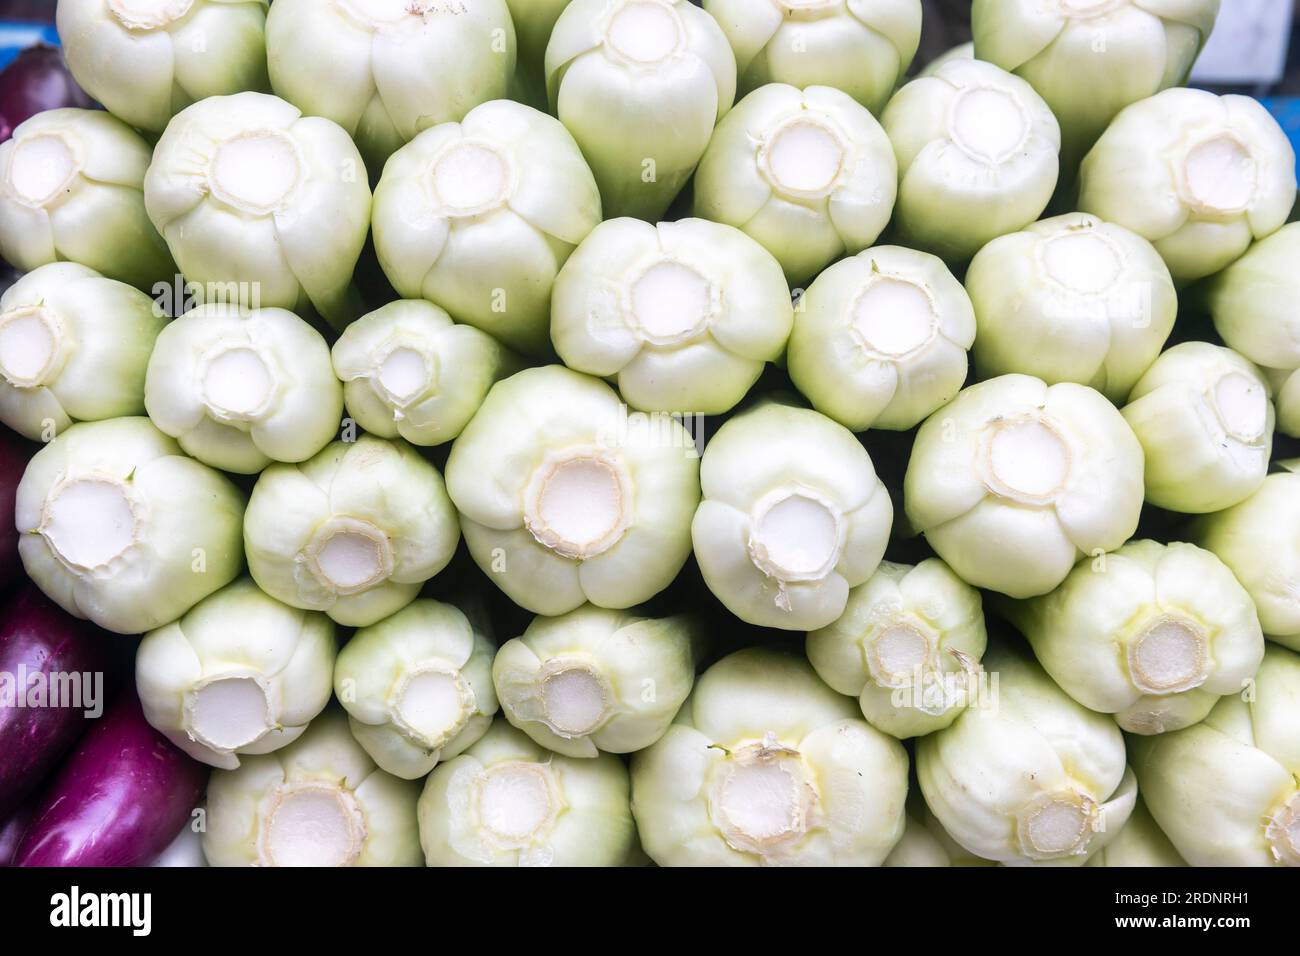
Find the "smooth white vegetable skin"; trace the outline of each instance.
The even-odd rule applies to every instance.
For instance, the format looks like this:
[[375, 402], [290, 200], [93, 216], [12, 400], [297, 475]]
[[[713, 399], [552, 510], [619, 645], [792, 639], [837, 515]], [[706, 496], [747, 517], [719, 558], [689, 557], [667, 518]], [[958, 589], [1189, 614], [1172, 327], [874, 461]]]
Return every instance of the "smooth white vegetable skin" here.
[[67, 108], [42, 111], [16, 126], [10, 139], [0, 144], [0, 256], [21, 271], [31, 271], [44, 264], [65, 260], [80, 263], [110, 277], [146, 290], [175, 271], [168, 250], [148, 217], [141, 189], [150, 163], [150, 145], [127, 125], [104, 111]]
[[602, 752], [627, 753], [647, 748], [664, 734], [691, 690], [695, 673], [695, 646], [702, 637], [697, 623], [685, 616], [657, 619], [587, 605], [562, 616], [534, 618], [522, 636], [505, 643], [498, 652], [492, 666], [493, 681], [506, 719], [543, 747], [570, 757], [591, 758]]
[[1239, 504], [1199, 520], [1193, 529], [1196, 542], [1216, 554], [1231, 570], [1250, 595], [1256, 607], [1264, 633], [1271, 639], [1293, 650], [1300, 651], [1300, 474], [1293, 474], [1299, 462], [1280, 462], [1289, 472], [1268, 475], [1257, 492]]
[[999, 865], [975, 856], [955, 842], [943, 829], [919, 797], [914, 801], [921, 805], [914, 810], [909, 793], [909, 804], [904, 834], [881, 866], [889, 867], [911, 868], [924, 867], [986, 867]]
[[967, 376], [967, 351], [976, 337], [976, 317], [965, 290], [938, 257], [896, 246], [880, 246], [835, 264], [818, 276], [800, 300], [788, 349], [788, 369], [795, 385], [817, 410], [857, 433], [872, 428], [908, 430], [958, 394]]
[[267, 16], [266, 39], [270, 78], [274, 91], [309, 115], [325, 117], [340, 125], [357, 143], [373, 176], [377, 176], [388, 156], [423, 130], [441, 123], [458, 121], [481, 102], [504, 97], [516, 65], [516, 35], [505, 0], [476, 0], [472, 3], [452, 3], [436, 0], [385, 3], [366, 0], [277, 0]]
[[1060, 128], [1051, 111], [1029, 84], [985, 61], [954, 59], [905, 85], [890, 101], [880, 119], [895, 151], [901, 180], [893, 220], [901, 244], [931, 252], [951, 262], [967, 261], [990, 240], [1024, 228], [1040, 216], [1054, 192], [1059, 174]]
[[1188, 865], [1156, 823], [1139, 795], [1132, 813], [1119, 834], [1106, 846], [1091, 856], [1085, 865], [1091, 867], [1184, 867]]
[[407, 443], [364, 436], [352, 441], [336, 441], [301, 465], [275, 464], [264, 470], [252, 492], [244, 524], [244, 541], [250, 573], [265, 592], [291, 606], [323, 611], [340, 624], [360, 627], [376, 623], [414, 600], [422, 584], [442, 570], [450, 560], [460, 537], [456, 516], [441, 475]]
[[244, 306], [285, 308], [297, 313], [312, 308], [339, 327], [357, 316], [350, 280], [370, 226], [371, 198], [361, 157], [343, 129], [327, 119], [305, 116], [294, 106], [272, 95], [246, 92], [203, 100], [174, 116], [159, 140], [144, 183], [146, 209], [186, 278], [199, 286], [206, 299], [235, 301]]
[[1171, 89], [1127, 107], [1118, 115], [1085, 158], [1081, 167], [1079, 208], [1135, 232], [1154, 243], [1177, 282], [1188, 281], [1216, 273], [1241, 256], [1254, 240], [1270, 235], [1284, 225], [1296, 198], [1295, 152], [1285, 134], [1265, 108], [1253, 98], [1238, 95], [1218, 96], [1202, 90]]
[[1184, 84], [1194, 62], [1214, 26], [1221, 0], [1186, 0], [1170, 4], [1161, 0], [1064, 0], [976, 0], [970, 13], [975, 55], [1025, 78], [1043, 97], [1061, 122], [1064, 144], [1063, 155], [1072, 169], [1122, 108], [1172, 86]]
[[931, 60], [917, 75], [922, 76], [931, 76], [938, 72], [945, 64], [952, 60], [970, 60], [975, 58], [973, 40], [953, 47]]
[[322, 335], [293, 313], [279, 308], [244, 310], [234, 304], [203, 304], [177, 318], [162, 331], [148, 365], [144, 399], [151, 419], [161, 430], [177, 439], [186, 453], [207, 464], [234, 473], [255, 474], [274, 461], [301, 462], [320, 451], [337, 434], [343, 409], [343, 390], [333, 371], [329, 348]]
[[1300, 742], [1294, 729], [1300, 724], [1300, 654], [1270, 644], [1253, 686], [1239, 695], [1224, 697], [1203, 722], [1174, 734], [1133, 739], [1133, 758], [1142, 793], [1152, 815], [1182, 856], [1191, 866], [1300, 866]]
[[738, 229], [696, 218], [654, 225], [626, 217], [601, 224], [582, 243], [557, 277], [551, 315], [551, 336], [560, 357], [570, 368], [596, 376], [616, 378], [618, 390], [631, 406], [644, 411], [719, 414], [734, 408], [758, 379], [766, 363], [781, 357], [794, 320], [789, 291], [779, 265], [763, 247]]
[[1124, 417], [1101, 395], [1088, 387], [1066, 382], [1050, 386], [1027, 375], [1005, 375], [967, 388], [923, 423], [915, 439], [904, 482], [905, 509], [913, 530], [924, 533], [936, 552], [968, 583], [1020, 598], [1047, 593], [1060, 584], [1080, 557], [1118, 548], [1135, 533], [1143, 499], [1143, 453]]
[[494, 100], [472, 109], [460, 123], [445, 123], [423, 132], [389, 159], [375, 192], [373, 226], [376, 252], [383, 270], [399, 293], [409, 299], [426, 298], [448, 311], [456, 319], [487, 331], [512, 347], [533, 354], [549, 351], [550, 299], [555, 276], [574, 248], [601, 222], [601, 202], [595, 179], [572, 136], [557, 120], [533, 108], [506, 100]]
[[694, 178], [694, 215], [740, 228], [775, 255], [791, 284], [805, 283], [835, 259], [861, 251], [873, 243], [888, 223], [897, 194], [897, 162], [889, 140], [876, 118], [842, 91], [822, 85], [801, 90], [786, 84], [771, 84], [748, 94], [718, 125]]
[[1033, 375], [1051, 384], [1068, 381], [1091, 386], [1116, 403], [1124, 401], [1136, 382], [1157, 357], [1173, 329], [1178, 309], [1177, 295], [1167, 267], [1152, 245], [1131, 231], [1085, 214], [1074, 213], [1036, 222], [1023, 231], [994, 239], [975, 256], [966, 275], [966, 287], [974, 306], [978, 329], [972, 355], [981, 378], [1015, 372]]
[[1225, 564], [1209, 552], [1188, 543], [1163, 544], [1141, 539], [1099, 558], [1081, 561], [1056, 591], [1011, 609], [1011, 615], [1029, 641], [1040, 663], [1067, 694], [1091, 710], [1113, 715], [1121, 728], [1135, 734], [1156, 734], [1180, 729], [1202, 720], [1221, 696], [1237, 693], [1255, 673], [1264, 655], [1264, 639], [1253, 601]]
[[630, 414], [615, 392], [602, 382], [558, 365], [525, 370], [495, 385], [474, 418], [453, 445], [447, 464], [447, 481], [471, 555], [486, 574], [515, 603], [537, 614], [560, 615], [589, 602], [601, 607], [626, 608], [649, 599], [671, 583], [691, 553], [690, 520], [699, 500], [699, 460], [694, 442], [683, 426], [666, 414]]
[[239, 530], [245, 503], [243, 495], [224, 475], [185, 456], [177, 444], [142, 416], [73, 425], [31, 459], [16, 492], [16, 526], [20, 533], [19, 552], [28, 576], [52, 599], [70, 613], [117, 633], [136, 634], [173, 622], [202, 599], [235, 579], [243, 562]]
[[274, 754], [245, 757], [238, 770], [215, 770], [208, 785], [208, 828], [203, 841], [204, 854], [212, 866], [420, 866], [417, 814], [418, 783], [401, 780], [380, 770], [351, 735], [343, 713], [329, 709], [313, 720], [299, 740]]
[[1292, 223], [1256, 243], [1247, 253], [1215, 277], [1207, 292], [1206, 302], [1217, 331], [1227, 345], [1264, 369], [1274, 387], [1279, 429], [1293, 437], [1300, 436], [1300, 379], [1293, 375], [1300, 366], [1300, 315], [1294, 305], [1300, 298], [1300, 271], [1295, 266], [1300, 260], [1300, 223]]
[[875, 728], [903, 740], [947, 727], [975, 697], [987, 638], [980, 593], [959, 579], [941, 560], [930, 558], [913, 567], [885, 561], [868, 581], [851, 590], [844, 614], [831, 625], [808, 633], [805, 653], [821, 678], [835, 691], [858, 698], [864, 716]]
[[733, 105], [736, 88], [735, 57], [715, 19], [686, 0], [573, 0], [559, 16], [546, 49], [545, 64], [548, 97], [553, 111], [577, 140], [598, 182], [606, 218], [633, 216], [651, 221], [660, 219], [694, 170], [709, 143], [715, 125]]
[[499, 718], [488, 732], [464, 754], [438, 766], [426, 781], [418, 807], [420, 839], [428, 866], [621, 866], [635, 847], [636, 832], [629, 806], [628, 770], [610, 753], [583, 760], [549, 752]]
[[499, 706], [492, 682], [493, 642], [453, 605], [420, 599], [380, 622], [358, 630], [340, 653], [334, 672], [335, 693], [348, 714], [353, 735], [382, 769], [404, 779], [421, 779], [440, 762], [460, 754], [487, 731]]
[[1119, 833], [1133, 809], [1137, 787], [1132, 770], [1126, 766], [1124, 738], [1111, 719], [1083, 708], [1058, 688], [1036, 663], [1000, 648], [989, 652], [984, 663], [990, 675], [997, 675], [996, 698], [984, 705], [967, 708], [950, 727], [919, 739], [916, 754], [918, 778], [926, 802], [944, 828], [960, 844], [979, 857], [1011, 865], [1080, 865]]
[[456, 325], [443, 309], [423, 300], [400, 300], [386, 305], [349, 324], [332, 348], [333, 371], [342, 382], [347, 411], [366, 432], [384, 438], [400, 437], [418, 446], [440, 445], [456, 437], [476, 412], [494, 381], [514, 371], [520, 361], [487, 333], [468, 325]]
[[1260, 370], [1232, 350], [1203, 342], [1184, 342], [1163, 353], [1136, 384], [1122, 412], [1144, 449], [1146, 500], [1159, 507], [1186, 513], [1208, 513], [1229, 507], [1252, 495], [1264, 482], [1271, 453], [1275, 414], [1270, 398], [1270, 387]]
[[831, 624], [844, 612], [850, 589], [868, 580], [881, 562], [892, 525], [893, 507], [865, 449], [848, 430], [815, 411], [767, 401], [727, 421], [708, 442], [701, 469], [703, 499], [691, 525], [695, 554], [707, 586], [732, 613], [748, 623], [788, 630], [811, 630]]
[[178, 110], [207, 97], [268, 88], [265, 35], [267, 0], [175, 0], [165, 3], [139, 3], [128, 0], [58, 0], [56, 24], [67, 65], [79, 85], [115, 115], [139, 129], [158, 133]]
[[239, 767], [241, 755], [271, 753], [295, 741], [329, 702], [336, 647], [335, 626], [325, 615], [289, 607], [262, 593], [251, 580], [242, 579], [203, 600], [176, 622], [145, 635], [136, 656], [136, 686], [147, 720], [183, 751], [209, 765], [227, 770]]
[[155, 340], [167, 321], [148, 296], [134, 288], [73, 262], [42, 265], [18, 280], [0, 296], [0, 421], [30, 440], [50, 440], [73, 423], [142, 414], [144, 410], [144, 374]]
[[803, 659], [754, 648], [733, 653], [706, 670], [677, 720], [661, 740], [632, 758], [632, 806], [645, 851], [661, 866], [875, 866], [881, 864], [904, 832], [904, 807], [907, 791], [908, 757], [901, 744], [860, 720], [854, 702], [826, 687]]
[[768, 83], [785, 83], [801, 88], [817, 85], [838, 88], [877, 114], [915, 57], [920, 38], [923, 11], [920, 0], [850, 0], [846, 3], [831, 0], [705, 0], [703, 7], [719, 22], [736, 56], [741, 96]]

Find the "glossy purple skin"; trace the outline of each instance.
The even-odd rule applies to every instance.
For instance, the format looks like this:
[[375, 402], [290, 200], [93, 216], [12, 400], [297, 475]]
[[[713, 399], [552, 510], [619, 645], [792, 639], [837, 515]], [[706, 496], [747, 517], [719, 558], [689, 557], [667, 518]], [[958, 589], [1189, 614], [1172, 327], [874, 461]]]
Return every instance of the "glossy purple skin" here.
[[0, 141], [8, 139], [15, 127], [38, 112], [61, 107], [91, 108], [94, 104], [88, 95], [78, 86], [65, 66], [60, 50], [47, 44], [39, 44], [22, 51], [0, 74]]
[[33, 808], [28, 805], [21, 808], [0, 824], [0, 867], [12, 866], [19, 845], [30, 822]]
[[210, 769], [182, 753], [146, 722], [133, 688], [121, 692], [103, 717], [91, 727], [38, 802], [36, 812], [16, 854], [16, 866], [141, 866], [150, 863], [175, 837], [201, 797]]
[[[108, 636], [61, 610], [29, 582], [0, 607], [0, 671], [6, 675], [6, 685], [13, 687], [24, 673], [29, 677], [35, 673], [98, 674], [102, 694]], [[0, 707], [0, 821], [7, 817], [50, 771], [61, 756], [87, 728], [86, 707]], [[26, 685], [12, 689], [25, 693]]]
[[18, 534], [15, 524], [15, 497], [18, 484], [33, 453], [33, 448], [0, 425], [0, 592], [7, 591], [21, 575], [18, 553]]

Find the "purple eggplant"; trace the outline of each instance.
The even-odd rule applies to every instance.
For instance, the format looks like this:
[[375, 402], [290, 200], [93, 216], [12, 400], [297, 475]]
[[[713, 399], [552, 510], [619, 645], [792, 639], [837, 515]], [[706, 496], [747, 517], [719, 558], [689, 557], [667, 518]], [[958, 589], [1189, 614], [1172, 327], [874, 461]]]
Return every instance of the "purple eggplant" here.
[[133, 688], [120, 693], [103, 717], [90, 728], [37, 803], [36, 812], [16, 853], [16, 866], [140, 866], [150, 863], [171, 843], [199, 801], [210, 769], [182, 753], [147, 723]]
[[33, 448], [8, 431], [0, 428], [0, 592], [5, 590], [19, 578], [21, 567], [17, 551], [18, 534], [15, 523], [15, 497], [18, 484], [33, 453]]
[[12, 866], [20, 843], [30, 822], [33, 812], [33, 807], [29, 803], [14, 813], [6, 820], [0, 821], [0, 867], [7, 867]]
[[87, 727], [87, 715], [96, 716], [103, 712], [108, 636], [57, 607], [32, 584], [19, 589], [0, 615], [0, 756], [0, 819], [5, 819], [40, 782]]
[[0, 72], [0, 140], [9, 139], [14, 128], [31, 116], [46, 110], [63, 107], [91, 108], [94, 101], [78, 86], [65, 66], [60, 50], [47, 44], [39, 44], [21, 51], [13, 61]]

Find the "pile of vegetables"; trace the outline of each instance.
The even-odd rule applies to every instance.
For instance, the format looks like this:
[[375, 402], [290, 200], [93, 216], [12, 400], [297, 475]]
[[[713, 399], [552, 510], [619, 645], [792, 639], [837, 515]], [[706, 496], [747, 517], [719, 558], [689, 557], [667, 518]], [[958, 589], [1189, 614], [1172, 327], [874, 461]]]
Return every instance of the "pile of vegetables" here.
[[275, 0], [59, 0], [57, 22], [72, 83], [48, 48], [24, 56], [0, 78], [0, 255], [20, 272], [0, 302], [0, 865], [522, 866], [877, 865], [1300, 866], [1300, 457], [1300, 254], [1295, 151], [1258, 101], [1180, 88], [1215, 22], [1219, 0], [975, 0], [974, 45], [919, 65], [920, 0]]

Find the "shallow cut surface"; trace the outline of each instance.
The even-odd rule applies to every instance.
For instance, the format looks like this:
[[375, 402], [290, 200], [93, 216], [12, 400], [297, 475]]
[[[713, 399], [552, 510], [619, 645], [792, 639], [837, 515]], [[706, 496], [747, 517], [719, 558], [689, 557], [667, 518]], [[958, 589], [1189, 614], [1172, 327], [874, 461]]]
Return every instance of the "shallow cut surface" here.
[[209, 408], [223, 415], [247, 416], [263, 407], [270, 398], [273, 382], [269, 366], [253, 348], [230, 348], [217, 355], [207, 364], [203, 381], [203, 397]]
[[296, 184], [300, 172], [297, 153], [292, 143], [284, 134], [277, 131], [263, 131], [243, 134], [220, 144], [212, 161], [209, 178], [214, 194], [231, 205], [256, 212], [269, 212], [278, 206]]
[[125, 552], [133, 542], [136, 534], [136, 521], [134, 512], [123, 488], [115, 482], [96, 479], [85, 479], [71, 482], [56, 490], [47, 503], [43, 534], [57, 553], [69, 564], [85, 568], [103, 567]]
[[754, 538], [768, 564], [779, 573], [791, 576], [809, 576], [828, 571], [835, 561], [839, 547], [839, 518], [823, 502], [803, 493], [792, 493], [775, 503], [759, 516], [754, 529]]
[[500, 765], [487, 770], [479, 782], [478, 797], [479, 818], [487, 829], [505, 844], [520, 846], [529, 842], [554, 816], [551, 793], [545, 775], [546, 771], [538, 765], [520, 762]]
[[335, 787], [323, 786], [309, 786], [291, 791], [283, 796], [272, 812], [267, 824], [265, 844], [267, 854], [277, 866], [311, 866], [334, 867], [348, 865], [359, 855], [364, 835], [353, 796]]
[[187, 14], [192, 6], [193, 0], [109, 0], [109, 7], [120, 22], [129, 28], [148, 29], [160, 27], [179, 19]]
[[586, 557], [606, 549], [620, 537], [624, 528], [624, 491], [620, 476], [611, 463], [594, 457], [576, 456], [552, 466], [540, 476], [530, 511], [528, 526], [536, 538], [543, 544], [569, 557]]
[[604, 690], [599, 679], [585, 667], [576, 666], [556, 671], [544, 679], [542, 689], [543, 703], [548, 722], [560, 733], [576, 736], [588, 733], [595, 729], [605, 716], [606, 702]]
[[381, 577], [384, 572], [384, 551], [381, 541], [375, 535], [358, 530], [342, 530], [331, 535], [317, 554], [317, 563], [324, 575], [339, 589], [344, 590], [362, 587]]
[[46, 380], [58, 350], [58, 335], [52, 314], [39, 307], [0, 317], [0, 373], [15, 387], [36, 387], [47, 384]]
[[1022, 837], [1027, 844], [1024, 848], [1032, 858], [1049, 859], [1071, 854], [1088, 841], [1090, 822], [1085, 806], [1075, 800], [1064, 798], [1056, 798], [1046, 802], [1032, 812], [1024, 826]]
[[1257, 174], [1256, 163], [1246, 146], [1233, 136], [1221, 135], [1200, 143], [1190, 151], [1185, 161], [1185, 178], [1190, 200], [1207, 211], [1227, 212], [1247, 207], [1254, 194]]
[[77, 171], [76, 161], [69, 147], [62, 137], [51, 134], [42, 134], [23, 138], [15, 144], [10, 161], [9, 180], [14, 192], [29, 205], [41, 206], [56, 198], [67, 186]]
[[1190, 622], [1168, 618], [1155, 622], [1134, 642], [1129, 654], [1131, 675], [1136, 685], [1146, 693], [1159, 694], [1189, 690], [1202, 684], [1206, 678], [1208, 667], [1208, 650], [1204, 635]]
[[902, 686], [913, 682], [928, 661], [931, 647], [929, 639], [912, 624], [890, 624], [877, 632], [869, 658], [876, 681], [886, 686]]
[[503, 200], [507, 188], [508, 168], [501, 154], [494, 148], [479, 143], [463, 142], [446, 151], [438, 160], [433, 171], [434, 187], [440, 199], [453, 212], [464, 214], [483, 211]]
[[912, 352], [931, 340], [937, 328], [938, 318], [930, 298], [921, 287], [907, 280], [888, 278], [872, 282], [857, 299], [853, 310], [852, 325], [866, 346], [873, 351], [885, 356], [900, 357]]
[[402, 689], [397, 702], [398, 717], [406, 728], [433, 746], [439, 746], [462, 728], [467, 718], [465, 702], [466, 689], [458, 675], [435, 671], [426, 671], [412, 676]]
[[1217, 414], [1226, 432], [1231, 436], [1243, 442], [1254, 442], [1261, 438], [1267, 427], [1268, 399], [1264, 388], [1261, 383], [1245, 375], [1233, 372], [1220, 378], [1214, 387], [1213, 400]]
[[193, 734], [213, 749], [229, 752], [250, 744], [261, 738], [271, 727], [269, 704], [265, 691], [254, 678], [240, 677], [214, 680], [200, 687], [194, 694], [189, 716], [190, 729]]
[[614, 15], [607, 29], [606, 36], [607, 42], [621, 55], [631, 61], [642, 63], [655, 63], [667, 57], [677, 47], [679, 26], [676, 15], [668, 8], [661, 4], [648, 2], [633, 2], [627, 4]]
[[424, 393], [430, 384], [431, 371], [425, 357], [413, 349], [401, 347], [395, 349], [386, 356], [379, 367], [378, 376], [380, 384], [393, 400], [400, 403], [406, 402]]
[[799, 755], [794, 751], [782, 748], [772, 749], [765, 744], [746, 747], [729, 756], [710, 806], [713, 823], [730, 846], [743, 852], [766, 853], [800, 837], [807, 829], [812, 796]]
[[838, 137], [819, 123], [807, 119], [787, 124], [778, 131], [766, 148], [765, 159], [774, 184], [788, 192], [802, 194], [824, 194], [836, 181], [844, 162], [844, 149]]
[[1106, 292], [1119, 280], [1122, 270], [1121, 259], [1111, 243], [1097, 235], [1087, 232], [1074, 232], [1054, 237], [1047, 242], [1043, 255], [1048, 274], [1056, 281], [1072, 291], [1085, 294], [1096, 294]]
[[970, 88], [960, 93], [953, 104], [949, 130], [954, 141], [970, 155], [984, 162], [995, 163], [1003, 161], [1021, 145], [1028, 133], [1028, 124], [1019, 105], [1013, 96], [1005, 91], [989, 88]]
[[676, 261], [661, 261], [651, 266], [634, 283], [631, 293], [632, 312], [647, 341], [667, 343], [691, 336], [703, 328], [710, 316], [711, 284], [695, 269]]
[[1068, 450], [1059, 435], [1043, 422], [1033, 419], [1000, 424], [989, 445], [989, 463], [993, 477], [1012, 493], [1040, 499], [1047, 498], [1058, 492], [1068, 476], [1069, 466]]

